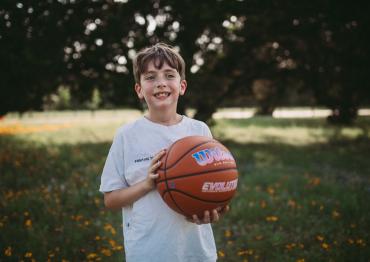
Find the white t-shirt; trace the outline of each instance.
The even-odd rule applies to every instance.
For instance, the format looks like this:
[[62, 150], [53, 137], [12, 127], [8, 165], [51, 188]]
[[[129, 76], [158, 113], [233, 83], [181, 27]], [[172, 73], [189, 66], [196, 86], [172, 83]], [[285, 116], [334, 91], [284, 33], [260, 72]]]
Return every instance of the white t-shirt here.
[[[126, 261], [131, 262], [151, 261], [166, 262], [209, 262], [218, 260], [212, 229], [210, 224], [199, 225], [189, 222], [185, 218], [168, 207], [156, 190], [152, 190], [131, 205], [123, 208], [123, 224], [124, 244], [126, 256]], [[149, 166], [154, 155], [162, 149], [168, 148], [175, 141], [186, 136], [197, 135], [212, 137], [210, 130], [205, 123], [184, 116], [178, 124], [167, 126], [155, 123], [143, 117], [136, 121], [119, 128], [115, 136], [104, 167], [101, 179], [100, 192], [107, 192], [128, 187], [146, 178]]]

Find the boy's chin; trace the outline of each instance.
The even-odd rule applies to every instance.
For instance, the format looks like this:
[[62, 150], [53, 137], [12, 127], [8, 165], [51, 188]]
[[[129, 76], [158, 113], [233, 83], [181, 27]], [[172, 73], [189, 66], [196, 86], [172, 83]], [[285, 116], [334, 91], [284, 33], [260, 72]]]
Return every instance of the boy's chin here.
[[160, 101], [157, 103], [153, 103], [151, 107], [154, 109], [154, 108], [160, 110], [165, 110], [175, 108], [176, 110], [177, 105], [177, 101], [170, 101], [164, 100], [166, 101]]

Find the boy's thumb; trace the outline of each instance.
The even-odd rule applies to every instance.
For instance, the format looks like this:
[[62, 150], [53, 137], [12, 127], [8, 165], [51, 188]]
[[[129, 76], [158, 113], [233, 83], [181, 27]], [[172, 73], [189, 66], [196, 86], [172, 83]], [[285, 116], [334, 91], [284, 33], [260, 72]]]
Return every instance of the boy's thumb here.
[[150, 175], [152, 179], [157, 179], [159, 176], [158, 172], [157, 174], [152, 174]]

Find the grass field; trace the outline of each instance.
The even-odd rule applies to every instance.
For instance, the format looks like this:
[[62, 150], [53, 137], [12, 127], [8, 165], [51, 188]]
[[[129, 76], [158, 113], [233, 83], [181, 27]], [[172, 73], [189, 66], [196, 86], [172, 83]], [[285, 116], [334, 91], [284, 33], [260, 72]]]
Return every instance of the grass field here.
[[[231, 210], [214, 228], [220, 261], [370, 261], [370, 117], [360, 117], [353, 127], [329, 127], [323, 118], [279, 118], [217, 119], [212, 131], [215, 137], [227, 145], [236, 157], [240, 174], [237, 194], [231, 205]], [[0, 122], [0, 261], [122, 261], [123, 255], [121, 214], [104, 209], [101, 195], [98, 191], [101, 171], [115, 131], [118, 126], [139, 116], [137, 111], [107, 112], [93, 116], [88, 114], [69, 115], [63, 114], [28, 116], [22, 119], [11, 117]]]

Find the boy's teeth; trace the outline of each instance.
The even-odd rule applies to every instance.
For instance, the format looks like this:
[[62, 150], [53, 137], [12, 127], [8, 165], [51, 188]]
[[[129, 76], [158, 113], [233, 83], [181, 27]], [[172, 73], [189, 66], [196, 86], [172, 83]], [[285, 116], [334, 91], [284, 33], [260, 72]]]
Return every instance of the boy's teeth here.
[[165, 92], [163, 93], [158, 93], [154, 96], [159, 97], [167, 96], [170, 94]]

